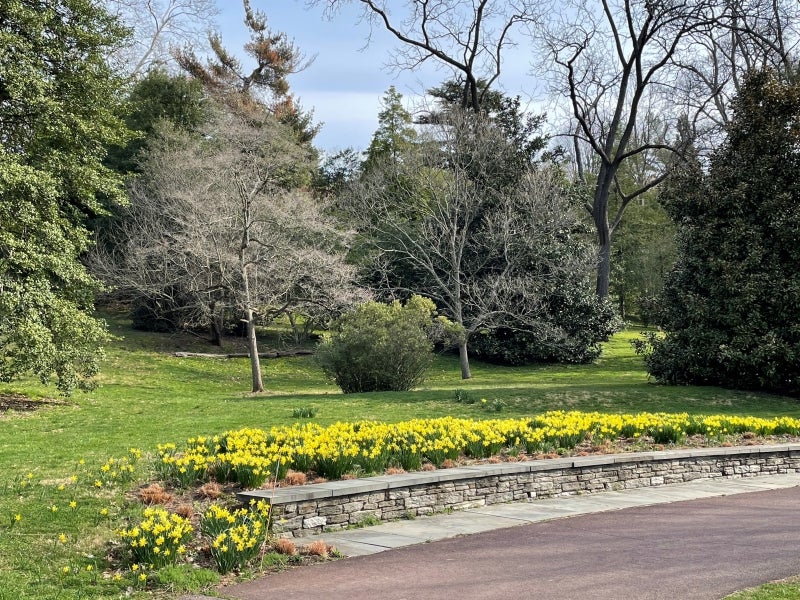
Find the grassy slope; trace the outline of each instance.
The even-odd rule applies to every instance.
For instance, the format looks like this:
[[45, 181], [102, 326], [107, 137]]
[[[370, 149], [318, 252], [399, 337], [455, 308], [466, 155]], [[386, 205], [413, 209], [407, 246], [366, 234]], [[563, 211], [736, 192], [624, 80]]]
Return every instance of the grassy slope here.
[[[293, 422], [292, 409], [309, 406], [317, 409], [316, 421], [324, 425], [339, 420], [377, 419], [389, 421], [449, 415], [477, 418], [523, 416], [556, 409], [619, 412], [650, 411], [800, 416], [800, 403], [795, 399], [712, 388], [655, 386], [648, 382], [640, 360], [632, 353], [629, 342], [636, 332], [619, 333], [607, 346], [603, 357], [594, 365], [507, 368], [475, 363], [472, 381], [461, 381], [456, 357], [439, 357], [424, 388], [407, 393], [340, 394], [308, 357], [263, 361], [267, 393], [256, 396], [249, 393], [249, 365], [246, 359], [226, 360], [173, 357], [172, 350], [210, 351], [208, 347], [193, 339], [133, 332], [117, 319], [111, 327], [126, 338], [111, 345], [98, 390], [30, 414], [0, 415], [0, 600], [30, 598], [117, 597], [118, 587], [88, 585], [86, 554], [113, 537], [111, 529], [97, 533], [99, 539], [85, 539], [84, 532], [96, 524], [98, 509], [111, 503], [112, 510], [124, 515], [127, 507], [106, 496], [81, 498], [81, 507], [73, 514], [64, 511], [70, 488], [60, 497], [48, 480], [67, 477], [79, 459], [96, 466], [111, 456], [122, 456], [132, 446], [151, 453], [159, 442], [184, 442], [188, 437], [246, 426], [265, 427]], [[455, 403], [454, 389], [466, 389], [474, 397], [503, 402], [502, 413], [489, 412], [480, 404]], [[22, 392], [40, 398], [53, 392], [31, 381], [0, 386], [0, 392]], [[59, 581], [53, 575], [53, 570], [68, 562], [81, 573]], [[38, 486], [21, 494], [13, 482], [29, 472]], [[71, 540], [63, 549], [55, 539], [64, 531]], [[24, 518], [18, 527], [8, 525], [18, 511]], [[61, 506], [61, 512], [49, 515], [48, 506], [57, 501]]]
[[741, 591], [726, 597], [725, 600], [796, 600], [800, 599], [800, 577], [794, 577], [789, 579], [764, 585], [759, 587]]
[[[310, 357], [265, 360], [263, 364], [266, 393], [257, 396], [249, 393], [249, 362], [245, 359], [175, 358], [169, 352], [192, 344], [186, 339], [133, 332], [116, 323], [117, 331], [126, 337], [109, 348], [109, 356], [95, 392], [75, 395], [66, 405], [48, 408], [35, 414], [0, 419], [0, 464], [5, 472], [35, 468], [45, 474], [78, 457], [101, 459], [136, 445], [146, 450], [166, 441], [181, 442], [192, 435], [213, 433], [244, 426], [265, 427], [293, 422], [292, 409], [309, 406], [317, 409], [315, 421], [325, 425], [340, 420], [376, 419], [390, 421], [448, 415], [478, 418], [523, 416], [557, 409], [615, 412], [673, 412], [800, 416], [800, 403], [796, 399], [708, 387], [666, 387], [649, 384], [640, 359], [633, 354], [629, 342], [637, 333], [624, 331], [607, 344], [603, 357], [592, 365], [555, 365], [513, 368], [475, 363], [472, 380], [462, 382], [455, 357], [439, 357], [424, 387], [408, 393], [375, 393], [342, 395], [334, 385], [326, 381]], [[470, 405], [455, 403], [454, 389], [466, 389], [474, 397], [501, 401], [504, 405], [502, 413], [489, 413], [478, 403]], [[0, 387], [0, 392], [17, 391], [42, 396], [52, 392], [31, 383]], [[207, 345], [192, 348], [209, 351]]]

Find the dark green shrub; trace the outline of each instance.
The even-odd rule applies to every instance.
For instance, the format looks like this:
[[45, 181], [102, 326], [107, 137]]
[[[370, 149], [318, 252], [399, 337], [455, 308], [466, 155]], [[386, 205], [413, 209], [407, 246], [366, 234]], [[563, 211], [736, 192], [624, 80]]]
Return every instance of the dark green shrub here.
[[550, 294], [544, 306], [538, 323], [532, 325], [528, 330], [520, 329], [500, 328], [477, 334], [470, 338], [471, 349], [474, 356], [488, 362], [512, 365], [521, 365], [553, 362], [582, 364], [591, 362], [599, 356], [602, 342], [619, 329], [620, 323], [611, 304], [598, 300], [592, 290], [577, 285], [573, 287], [561, 286]]
[[651, 336], [638, 345], [651, 375], [660, 382], [676, 384], [704, 384], [800, 395], [800, 200], [800, 83], [788, 83], [772, 72], [752, 74], [734, 105], [734, 117], [728, 129], [728, 140], [713, 154], [707, 172], [696, 158], [681, 165], [667, 183], [661, 197], [665, 207], [679, 227], [679, 258], [662, 291], [658, 323], [666, 332], [663, 337]]
[[433, 360], [434, 339], [454, 329], [452, 325], [441, 317], [435, 319], [435, 305], [428, 299], [415, 295], [404, 305], [397, 301], [387, 304], [372, 301], [363, 304], [336, 320], [318, 347], [316, 359], [327, 375], [333, 379], [344, 393], [375, 391], [406, 391], [420, 384], [424, 378], [425, 371]]

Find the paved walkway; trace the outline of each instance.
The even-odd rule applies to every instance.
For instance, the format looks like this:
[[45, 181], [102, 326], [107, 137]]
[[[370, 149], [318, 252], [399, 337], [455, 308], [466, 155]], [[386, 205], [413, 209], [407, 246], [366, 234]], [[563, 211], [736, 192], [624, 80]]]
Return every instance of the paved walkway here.
[[[240, 600], [309, 598], [430, 599], [458, 596], [459, 600], [500, 598], [595, 599], [715, 599], [738, 589], [800, 572], [800, 473], [733, 480], [698, 480], [690, 483], [498, 505], [304, 538], [304, 542], [323, 539], [352, 559], [292, 570], [219, 590], [222, 597]], [[201, 600], [197, 595], [183, 600]]]

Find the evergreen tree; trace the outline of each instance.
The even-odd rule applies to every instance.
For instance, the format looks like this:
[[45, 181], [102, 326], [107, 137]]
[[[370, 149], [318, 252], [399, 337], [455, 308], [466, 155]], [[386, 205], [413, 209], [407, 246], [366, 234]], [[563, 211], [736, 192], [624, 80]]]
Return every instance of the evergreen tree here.
[[108, 338], [104, 324], [92, 316], [94, 295], [100, 285], [84, 269], [78, 258], [89, 248], [91, 239], [86, 228], [86, 219], [102, 212], [109, 202], [123, 200], [119, 177], [102, 162], [109, 144], [124, 145], [126, 129], [118, 116], [119, 81], [111, 73], [104, 58], [125, 34], [97, 4], [81, 0], [42, 2], [6, 0], [0, 13], [0, 232], [0, 380], [7, 381], [24, 374], [35, 374], [46, 382], [55, 375], [58, 388], [66, 394], [76, 387], [88, 387], [101, 359], [100, 344]]
[[[505, 166], [503, 170], [507, 178], [514, 179], [530, 165], [538, 161], [551, 161], [560, 158], [563, 154], [562, 148], [545, 151], [550, 138], [542, 133], [542, 128], [546, 120], [546, 114], [532, 114], [523, 110], [520, 96], [510, 97], [498, 91], [489, 89], [488, 84], [485, 80], [481, 79], [476, 82], [480, 100], [477, 112], [486, 116], [502, 131], [515, 151], [512, 159]], [[424, 125], [445, 122], [452, 111], [460, 111], [465, 87], [461, 79], [451, 79], [444, 82], [439, 86], [430, 89], [426, 92], [436, 100], [437, 108], [422, 115], [417, 122]]]
[[800, 394], [800, 178], [800, 82], [786, 82], [770, 71], [752, 74], [736, 100], [726, 143], [713, 155], [707, 175], [695, 158], [679, 168], [664, 194], [665, 206], [679, 228], [679, 259], [664, 288], [661, 324], [667, 333], [663, 340], [651, 335], [647, 364], [651, 374], [661, 382], [708, 384]]
[[210, 94], [237, 111], [253, 111], [255, 119], [261, 118], [261, 113], [266, 109], [282, 123], [289, 126], [295, 131], [300, 142], [310, 145], [320, 126], [313, 124], [313, 115], [302, 110], [290, 90], [287, 77], [306, 68], [308, 64], [300, 51], [284, 32], [273, 32], [268, 25], [266, 16], [262, 11], [253, 10], [249, 0], [243, 0], [245, 15], [244, 23], [251, 38], [244, 46], [244, 51], [253, 65], [248, 71], [234, 55], [226, 49], [219, 34], [213, 33], [208, 37], [213, 55], [206, 60], [200, 59], [190, 47], [174, 53], [178, 64], [187, 73], [199, 81]]
[[140, 133], [137, 137], [129, 141], [124, 147], [112, 149], [107, 160], [109, 166], [122, 173], [137, 171], [137, 156], [146, 145], [147, 139], [161, 121], [166, 121], [176, 128], [191, 132], [208, 119], [208, 106], [204, 99], [204, 93], [199, 81], [182, 75], [172, 75], [162, 69], [155, 69], [150, 71], [140, 80], [135, 83], [127, 99], [126, 124], [131, 130]]
[[363, 165], [363, 170], [367, 171], [379, 164], [383, 164], [388, 160], [398, 162], [404, 153], [410, 150], [416, 140], [417, 133], [413, 126], [413, 120], [411, 115], [402, 104], [402, 95], [392, 85], [381, 98], [381, 110], [378, 115], [379, 126], [374, 134], [366, 154], [366, 158]]

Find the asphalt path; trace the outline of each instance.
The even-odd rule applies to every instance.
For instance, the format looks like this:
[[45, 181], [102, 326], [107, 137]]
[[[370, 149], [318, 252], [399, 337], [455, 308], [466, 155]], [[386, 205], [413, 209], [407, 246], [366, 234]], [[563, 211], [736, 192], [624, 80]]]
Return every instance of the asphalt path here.
[[389, 600], [465, 600], [520, 599], [565, 600], [715, 600], [738, 590], [800, 573], [800, 487], [790, 488], [603, 512], [490, 531], [285, 571], [261, 579], [220, 589], [222, 595], [239, 600], [296, 599]]

